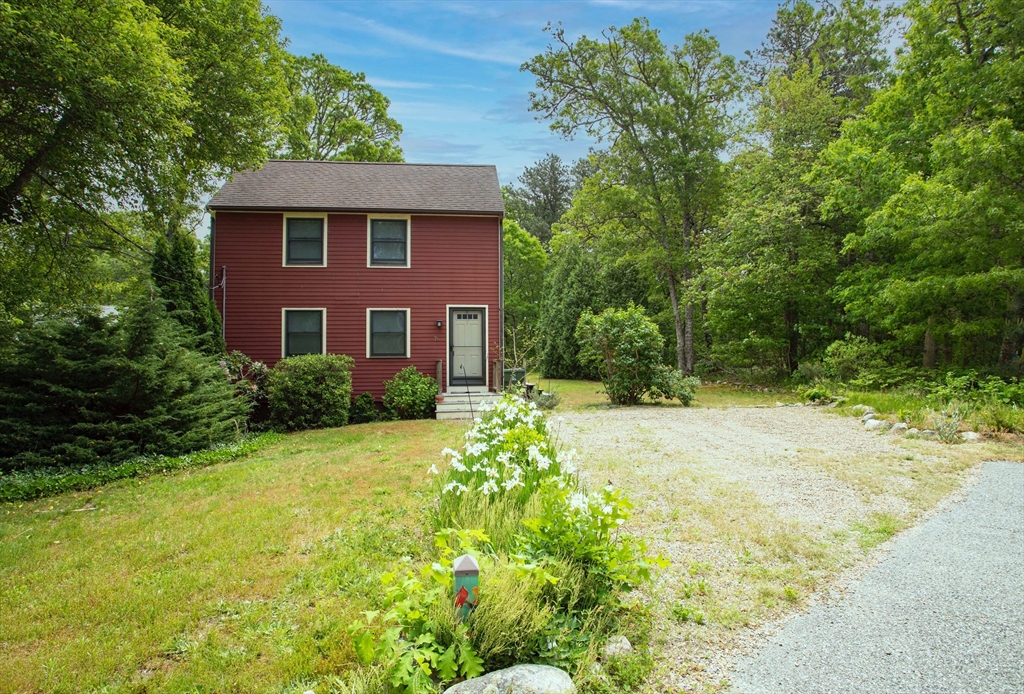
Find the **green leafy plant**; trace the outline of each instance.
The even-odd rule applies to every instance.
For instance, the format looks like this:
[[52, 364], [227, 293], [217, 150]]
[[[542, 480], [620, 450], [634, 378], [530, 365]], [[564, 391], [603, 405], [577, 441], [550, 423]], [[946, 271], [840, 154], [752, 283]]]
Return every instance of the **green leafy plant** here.
[[219, 363], [235, 386], [236, 396], [246, 402], [248, 407], [248, 423], [250, 429], [259, 429], [270, 420], [270, 410], [268, 394], [269, 369], [264, 362], [253, 360], [243, 353], [236, 350], [221, 359]]
[[535, 394], [532, 401], [542, 410], [551, 410], [558, 406], [561, 401], [561, 397], [557, 392], [551, 391], [546, 391]]
[[269, 374], [268, 395], [271, 413], [271, 421], [275, 428], [287, 431], [343, 426], [347, 423], [351, 397], [351, 371], [354, 361], [346, 355], [320, 354], [309, 354], [282, 359]]
[[959, 432], [962, 424], [969, 412], [969, 408], [964, 404], [953, 402], [940, 412], [931, 412], [933, 427], [941, 441], [945, 443], [956, 443], [960, 441]]
[[376, 403], [371, 393], [365, 392], [357, 397], [353, 402], [350, 412], [349, 422], [352, 424], [359, 424], [379, 421], [381, 413], [377, 408]]
[[691, 622], [700, 625], [705, 624], [705, 616], [704, 612], [693, 607], [679, 602], [673, 604], [672, 613], [673, 618], [678, 622], [682, 623]]
[[435, 379], [427, 375], [419, 373], [414, 366], [408, 366], [397, 373], [394, 378], [384, 382], [385, 390], [383, 402], [386, 411], [392, 418], [405, 420], [433, 418], [436, 406], [437, 384]]
[[664, 340], [656, 324], [648, 318], [643, 308], [631, 304], [627, 309], [610, 308], [595, 316], [588, 308], [583, 312], [576, 327], [575, 336], [580, 345], [579, 360], [599, 369], [605, 390], [614, 404], [635, 405], [645, 397], [679, 399], [686, 406], [692, 401], [695, 385], [661, 363]]

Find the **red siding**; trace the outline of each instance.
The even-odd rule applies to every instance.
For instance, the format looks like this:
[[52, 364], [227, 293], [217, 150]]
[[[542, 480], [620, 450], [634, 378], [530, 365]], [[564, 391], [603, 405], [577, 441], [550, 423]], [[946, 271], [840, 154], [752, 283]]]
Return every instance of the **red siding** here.
[[[228, 350], [238, 350], [271, 366], [282, 356], [282, 308], [327, 308], [326, 351], [354, 357], [353, 394], [369, 391], [378, 399], [383, 395], [383, 382], [411, 363], [424, 374], [435, 375], [435, 361], [442, 358], [447, 369], [446, 339], [448, 328], [446, 305], [487, 306], [488, 334], [487, 372], [490, 386], [493, 360], [498, 358], [500, 317], [500, 223], [497, 217], [412, 216], [410, 238], [411, 268], [367, 268], [367, 215], [330, 214], [327, 223], [327, 267], [282, 267], [283, 215], [279, 213], [248, 213], [219, 211], [216, 215], [214, 261], [216, 272], [227, 266], [225, 336]], [[366, 312], [366, 308], [410, 308], [410, 358], [366, 358]], [[218, 308], [223, 311], [221, 290], [215, 292]], [[444, 328], [436, 328], [436, 320], [443, 320]]]

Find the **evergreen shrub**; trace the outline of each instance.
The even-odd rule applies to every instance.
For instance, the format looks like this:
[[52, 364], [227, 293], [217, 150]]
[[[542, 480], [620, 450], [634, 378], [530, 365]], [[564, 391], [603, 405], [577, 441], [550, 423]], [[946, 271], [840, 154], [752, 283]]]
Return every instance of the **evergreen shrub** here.
[[234, 389], [215, 358], [192, 349], [193, 337], [167, 316], [162, 301], [142, 300], [116, 317], [85, 311], [71, 319], [44, 320], [20, 329], [0, 355], [0, 469], [116, 464], [142, 455], [179, 455], [236, 439], [244, 428], [248, 403], [234, 396]]
[[408, 366], [396, 374], [394, 378], [384, 382], [385, 390], [383, 401], [386, 412], [394, 419], [410, 420], [431, 418], [435, 415], [436, 407], [437, 383], [435, 379], [427, 375], [419, 373], [414, 366]]
[[349, 409], [351, 405], [351, 370], [355, 362], [349, 356], [330, 354], [309, 354], [284, 358], [269, 372], [268, 395], [272, 425], [277, 429], [287, 431], [344, 426], [348, 421]]

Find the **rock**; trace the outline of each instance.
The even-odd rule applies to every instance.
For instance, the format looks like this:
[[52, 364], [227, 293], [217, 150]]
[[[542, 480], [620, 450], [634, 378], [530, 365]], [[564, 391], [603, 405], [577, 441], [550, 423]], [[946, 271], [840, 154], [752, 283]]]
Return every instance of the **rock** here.
[[784, 403], [776, 401], [775, 406], [778, 407], [784, 407], [785, 405]]
[[541, 665], [527, 664], [529, 665], [518, 665], [489, 673], [480, 677], [458, 683], [448, 688], [444, 694], [574, 694], [576, 690], [571, 678], [567, 673], [557, 668]]
[[872, 413], [875, 411], [871, 407], [861, 404], [857, 404], [851, 408], [855, 414], [862, 415], [870, 412]]
[[976, 432], [972, 431], [961, 432], [960, 437], [966, 442], [976, 442], [982, 439], [980, 434]]
[[900, 422], [893, 425], [892, 429], [890, 430], [892, 434], [897, 435], [902, 435], [908, 432], [908, 424]]
[[924, 430], [920, 432], [921, 438], [930, 439], [934, 439], [938, 437], [938, 433], [933, 430]]
[[872, 419], [865, 422], [865, 429], [869, 431], [886, 431], [890, 426], [889, 422], [885, 420], [878, 420]]
[[620, 635], [616, 635], [609, 638], [603, 650], [605, 658], [616, 657], [628, 656], [633, 650], [631, 643], [625, 636]]
[[875, 412], [872, 410], [867, 412], [860, 417], [861, 421], [866, 423], [871, 420], [875, 419]]
[[911, 428], [906, 431], [906, 436], [911, 437], [915, 437], [919, 436], [920, 432], [917, 428]]

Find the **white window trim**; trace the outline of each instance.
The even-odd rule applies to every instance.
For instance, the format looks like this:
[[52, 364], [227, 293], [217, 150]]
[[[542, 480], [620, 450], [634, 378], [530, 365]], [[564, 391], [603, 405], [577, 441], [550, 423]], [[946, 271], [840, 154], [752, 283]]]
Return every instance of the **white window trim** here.
[[[377, 269], [407, 269], [411, 267], [411, 258], [412, 254], [411, 245], [412, 238], [411, 219], [411, 215], [407, 214], [372, 214], [367, 216], [367, 267]], [[376, 219], [378, 220], [387, 219], [401, 219], [406, 220], [407, 225], [406, 248], [406, 265], [395, 265], [372, 264], [372, 221]]]
[[[491, 373], [489, 335], [490, 306], [486, 304], [471, 305], [465, 304], [446, 304], [446, 321], [450, 323], [453, 309], [458, 310], [483, 310], [484, 315], [483, 336], [482, 334], [484, 351], [483, 360], [483, 369], [485, 376], [485, 382], [484, 387], [489, 391], [491, 385], [490, 378]], [[446, 393], [451, 387], [451, 366], [450, 362], [451, 352], [451, 325], [445, 326], [446, 340], [445, 355]]]
[[321, 354], [327, 354], [327, 309], [323, 307], [318, 308], [316, 307], [305, 308], [301, 307], [287, 307], [281, 309], [281, 358], [287, 358], [287, 330], [286, 315], [288, 311], [320, 311], [322, 315], [321, 325], [322, 337]]
[[[369, 359], [407, 359], [411, 358], [411, 309], [407, 308], [383, 308], [375, 307], [366, 309], [366, 357]], [[393, 355], [389, 355], [371, 356], [371, 311], [404, 311], [406, 315], [406, 346], [405, 355], [401, 356]]]
[[[328, 247], [328, 214], [324, 213], [290, 213], [283, 213], [282, 232], [282, 267], [289, 267], [293, 268], [302, 267], [310, 268], [323, 267], [327, 267]], [[287, 221], [291, 218], [319, 218], [323, 220], [323, 252], [321, 264], [301, 264], [297, 263], [291, 264], [288, 263], [288, 252]]]

